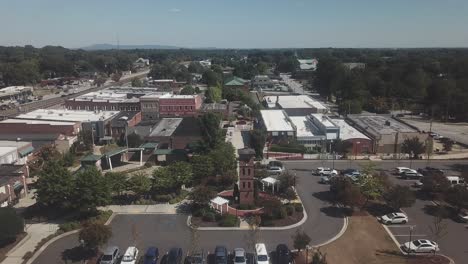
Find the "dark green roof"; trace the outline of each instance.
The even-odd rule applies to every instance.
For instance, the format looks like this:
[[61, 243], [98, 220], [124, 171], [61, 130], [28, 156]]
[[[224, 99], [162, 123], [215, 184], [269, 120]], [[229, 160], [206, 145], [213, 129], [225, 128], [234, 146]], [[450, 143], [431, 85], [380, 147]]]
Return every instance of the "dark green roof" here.
[[84, 162], [91, 161], [95, 162], [101, 159], [102, 157], [102, 155], [98, 155], [90, 154], [80, 159], [81, 162], [86, 161]]
[[29, 146], [28, 147], [19, 151], [20, 156], [23, 157], [33, 152], [34, 148], [35, 147]]
[[145, 143], [141, 145], [140, 144], [140, 148], [149, 149], [156, 149], [159, 144], [160, 143], [152, 142], [149, 142]]
[[110, 157], [127, 151], [127, 149], [122, 147], [123, 148], [117, 148], [109, 151], [103, 154], [106, 155], [104, 156]]
[[226, 86], [243, 86], [247, 81], [241, 78], [237, 77], [234, 76], [234, 77], [228, 79], [224, 84]]

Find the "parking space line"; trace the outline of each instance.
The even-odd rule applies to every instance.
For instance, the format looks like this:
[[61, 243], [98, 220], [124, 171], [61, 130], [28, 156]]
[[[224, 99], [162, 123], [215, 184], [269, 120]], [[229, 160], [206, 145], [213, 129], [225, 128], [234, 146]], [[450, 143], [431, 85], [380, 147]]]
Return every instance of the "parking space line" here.
[[393, 235], [396, 237], [409, 237], [412, 236], [410, 237], [419, 236], [428, 236], [424, 234], [413, 234], [411, 235]]
[[409, 228], [412, 226], [410, 225], [392, 225], [387, 227], [391, 228]]

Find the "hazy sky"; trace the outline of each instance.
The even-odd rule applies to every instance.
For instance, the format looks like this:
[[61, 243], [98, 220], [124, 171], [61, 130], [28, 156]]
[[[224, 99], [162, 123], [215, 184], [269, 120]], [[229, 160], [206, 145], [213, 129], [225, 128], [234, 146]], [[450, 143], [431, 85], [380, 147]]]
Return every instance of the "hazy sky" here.
[[184, 47], [253, 48], [305, 47], [468, 47], [468, 0], [301, 0], [122, 0], [0, 0], [0, 45], [18, 45], [33, 44], [34, 46], [57, 45], [74, 48], [99, 43], [116, 44], [118, 35], [121, 44], [149, 44], [172, 45]]

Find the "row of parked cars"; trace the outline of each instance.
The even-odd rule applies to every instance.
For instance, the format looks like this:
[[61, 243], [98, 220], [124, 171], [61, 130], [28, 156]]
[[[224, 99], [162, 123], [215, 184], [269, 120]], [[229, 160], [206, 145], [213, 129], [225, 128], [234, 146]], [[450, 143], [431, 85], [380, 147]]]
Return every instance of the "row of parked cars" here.
[[345, 177], [349, 177], [352, 181], [357, 181], [360, 176], [361, 175], [359, 171], [355, 169], [346, 169], [339, 172], [337, 170], [326, 167], [319, 167], [314, 171], [312, 171], [312, 174], [316, 175], [321, 176], [319, 182], [323, 184], [329, 184], [332, 178], [341, 175]]
[[[231, 255], [225, 246], [216, 246], [213, 255], [213, 264], [270, 264], [270, 258], [265, 243], [257, 243], [255, 246], [255, 250], [254, 254], [247, 254], [243, 248], [235, 248]], [[115, 264], [119, 263], [124, 264], [134, 264], [138, 263], [149, 264], [156, 264], [160, 257], [158, 247], [149, 247], [143, 257], [139, 256], [139, 251], [135, 246], [128, 247], [124, 254], [122, 256], [119, 249], [117, 246], [112, 246], [105, 249], [100, 259], [100, 264]], [[160, 261], [161, 264], [204, 264], [208, 262], [207, 257], [203, 251], [192, 252], [191, 254], [184, 257], [183, 252], [181, 248], [172, 248], [164, 255], [163, 255]], [[275, 264], [290, 264], [294, 262], [289, 249], [286, 244], [279, 244], [276, 248], [274, 259]], [[142, 257], [142, 261], [138, 260]]]

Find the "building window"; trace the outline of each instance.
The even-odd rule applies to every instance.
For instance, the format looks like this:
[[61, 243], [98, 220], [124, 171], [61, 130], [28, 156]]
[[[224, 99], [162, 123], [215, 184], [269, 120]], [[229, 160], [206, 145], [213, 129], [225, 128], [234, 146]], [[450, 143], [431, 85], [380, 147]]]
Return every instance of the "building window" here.
[[248, 172], [249, 177], [251, 174], [251, 169], [249, 167]]
[[242, 185], [243, 189], [245, 189], [245, 182], [243, 182]]
[[246, 175], [245, 172], [245, 168], [242, 169], [242, 174], [245, 175]]
[[251, 186], [251, 182], [248, 182], [248, 187], [250, 190]]

